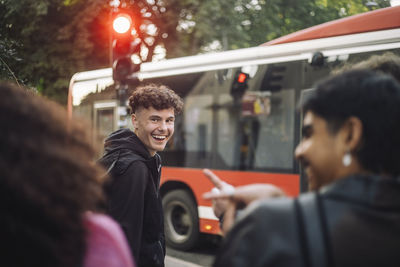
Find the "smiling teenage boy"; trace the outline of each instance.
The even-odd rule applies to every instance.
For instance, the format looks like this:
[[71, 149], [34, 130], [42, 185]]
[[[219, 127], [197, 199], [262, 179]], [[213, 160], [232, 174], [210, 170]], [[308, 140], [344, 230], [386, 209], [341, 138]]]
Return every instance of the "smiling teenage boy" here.
[[175, 116], [181, 112], [183, 105], [181, 98], [173, 91], [166, 86], [150, 84], [136, 89], [129, 98], [129, 104], [132, 114], [133, 133], [130, 129], [121, 129], [111, 134], [105, 141], [105, 153], [100, 162], [108, 169], [112, 179], [106, 188], [107, 200], [107, 211], [115, 220], [119, 222], [128, 240], [133, 255], [137, 262], [138, 266], [164, 266], [165, 248], [162, 204], [159, 192], [161, 168], [161, 160], [158, 151], [163, 151], [168, 141], [174, 133], [174, 124]]

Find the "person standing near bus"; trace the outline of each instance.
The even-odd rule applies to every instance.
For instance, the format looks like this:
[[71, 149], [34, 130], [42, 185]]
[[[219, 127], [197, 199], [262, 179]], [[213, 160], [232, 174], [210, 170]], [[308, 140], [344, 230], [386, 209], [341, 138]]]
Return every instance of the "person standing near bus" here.
[[271, 184], [269, 188], [258, 188], [246, 186], [218, 194], [214, 193], [208, 194], [208, 198], [230, 197], [225, 219], [233, 223], [236, 210], [249, 204], [239, 217], [227, 235], [214, 266], [387, 266], [396, 266], [400, 258], [398, 251], [400, 244], [400, 161], [397, 152], [400, 148], [400, 85], [392, 77], [367, 70], [351, 70], [324, 80], [317, 85], [315, 91], [300, 105], [304, 115], [302, 140], [295, 150], [296, 159], [301, 163], [308, 177], [311, 192], [292, 199], [282, 197], [262, 200], [280, 193]]
[[105, 141], [105, 153], [99, 162], [108, 169], [111, 180], [106, 188], [107, 202], [107, 210], [114, 219], [119, 222], [126, 235], [131, 251], [139, 266], [153, 267], [164, 266], [165, 248], [163, 213], [161, 198], [159, 189], [161, 170], [161, 159], [157, 152], [163, 151], [167, 143], [171, 138], [174, 132], [174, 124], [175, 116], [181, 112], [183, 105], [182, 99], [173, 91], [164, 85], [149, 84], [136, 89], [129, 98], [129, 104], [132, 114], [133, 131], [126, 129], [121, 129], [111, 134]]

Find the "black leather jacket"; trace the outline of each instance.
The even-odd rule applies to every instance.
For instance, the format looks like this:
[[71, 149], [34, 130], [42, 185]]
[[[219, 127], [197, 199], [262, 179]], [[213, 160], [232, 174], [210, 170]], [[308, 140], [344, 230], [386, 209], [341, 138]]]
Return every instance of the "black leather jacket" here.
[[163, 213], [161, 198], [159, 191], [161, 168], [161, 160], [157, 153], [154, 157], [151, 157], [145, 146], [133, 132], [127, 129], [121, 129], [111, 134], [105, 141], [105, 154], [99, 161], [110, 173], [112, 177], [111, 183], [106, 186], [107, 210], [110, 215], [120, 224], [126, 236], [134, 258], [138, 266], [155, 267], [164, 267], [165, 248]]
[[384, 178], [371, 176], [355, 176], [342, 179], [324, 188], [318, 193], [313, 192], [302, 195], [295, 199], [283, 198], [260, 201], [249, 206], [239, 217], [234, 227], [227, 236], [213, 266], [247, 266], [251, 267], [264, 266], [278, 267], [295, 266], [314, 267], [335, 266], [348, 267], [361, 266], [365, 267], [374, 266], [399, 266], [400, 258], [400, 183], [399, 179]]

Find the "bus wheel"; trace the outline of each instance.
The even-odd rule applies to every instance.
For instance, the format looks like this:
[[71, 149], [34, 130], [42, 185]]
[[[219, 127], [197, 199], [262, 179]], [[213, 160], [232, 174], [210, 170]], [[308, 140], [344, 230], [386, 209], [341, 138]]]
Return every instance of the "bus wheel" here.
[[181, 250], [189, 250], [195, 246], [199, 238], [199, 222], [197, 209], [193, 198], [187, 190], [175, 190], [168, 193], [163, 197], [162, 201], [164, 212], [164, 218], [166, 241], [170, 247]]

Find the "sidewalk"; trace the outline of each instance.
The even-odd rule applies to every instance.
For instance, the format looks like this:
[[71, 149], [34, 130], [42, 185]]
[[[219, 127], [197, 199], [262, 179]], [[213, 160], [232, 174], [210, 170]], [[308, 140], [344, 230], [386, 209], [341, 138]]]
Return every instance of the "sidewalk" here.
[[204, 267], [200, 265], [199, 265], [186, 261], [176, 258], [172, 257], [167, 255], [165, 258], [165, 267]]

